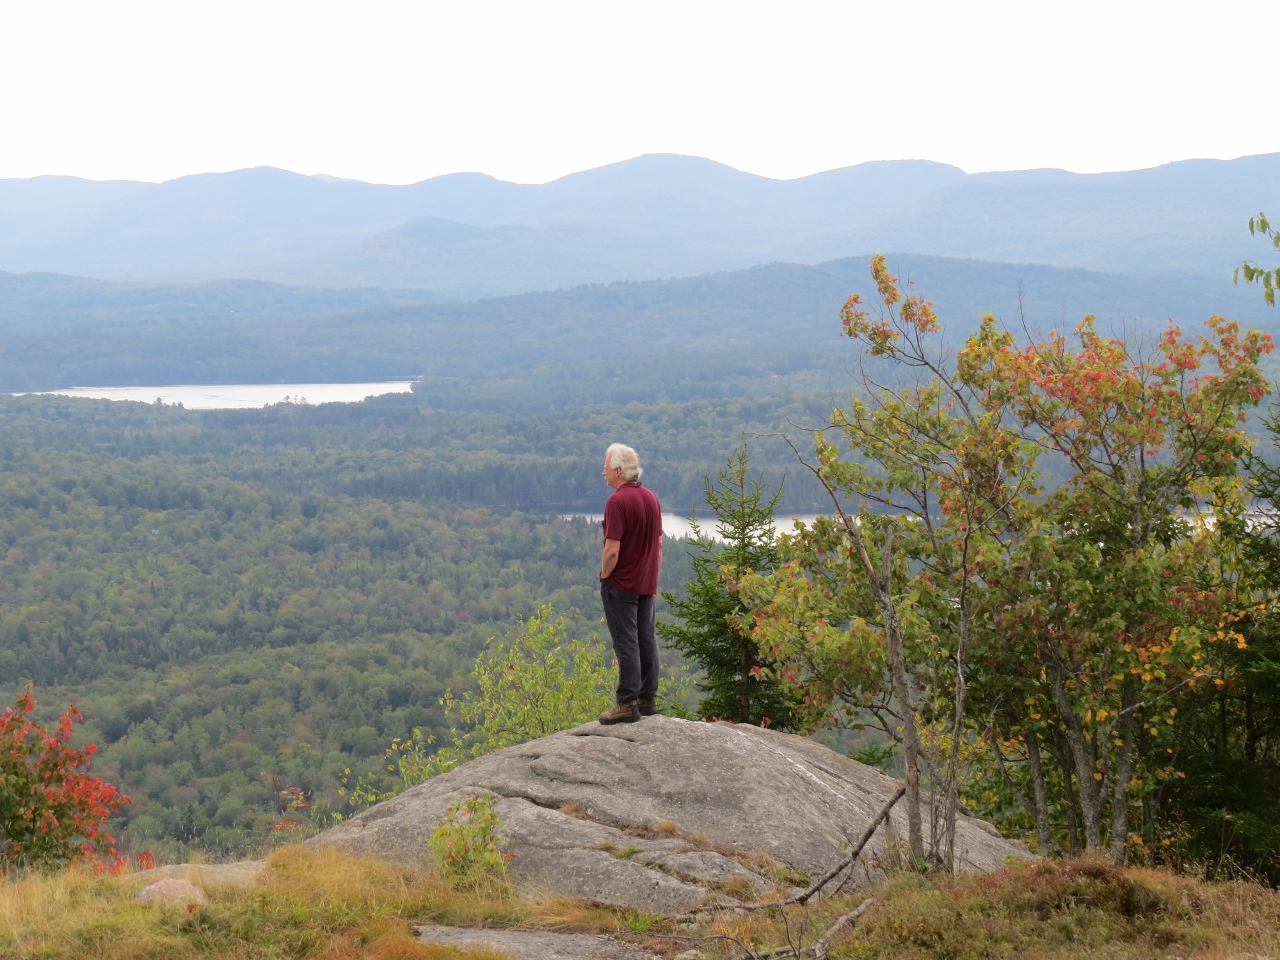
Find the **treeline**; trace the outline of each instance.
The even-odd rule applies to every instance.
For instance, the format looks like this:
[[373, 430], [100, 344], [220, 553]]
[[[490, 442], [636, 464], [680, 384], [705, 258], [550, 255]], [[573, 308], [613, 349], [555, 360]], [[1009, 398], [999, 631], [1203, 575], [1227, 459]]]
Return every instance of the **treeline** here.
[[627, 442], [641, 451], [648, 482], [669, 509], [685, 513], [701, 502], [704, 476], [713, 473], [732, 449], [746, 440], [755, 463], [771, 483], [784, 489], [783, 508], [808, 511], [824, 506], [823, 493], [778, 434], [789, 432], [803, 449], [812, 444], [806, 426], [820, 423], [832, 400], [810, 395], [743, 397], [688, 403], [597, 405], [583, 410], [518, 413], [442, 409], [433, 405], [430, 394], [384, 396], [360, 404], [278, 405], [262, 410], [188, 411], [166, 406], [32, 396], [0, 399], [0, 457], [18, 450], [53, 450], [109, 455], [140, 463], [152, 457], [202, 470], [211, 458], [217, 458], [219, 475], [283, 493], [360, 496], [426, 501], [449, 500], [504, 508], [599, 512], [608, 492], [598, 476], [604, 449], [613, 441]]
[[586, 524], [497, 514], [487, 510], [360, 498], [286, 495], [182, 467], [44, 452], [16, 455], [0, 463], [0, 597], [2, 601], [0, 673], [46, 683], [85, 681], [120, 668], [146, 669], [234, 650], [412, 633], [419, 638], [450, 636], [474, 620], [509, 623], [549, 599], [572, 608], [587, 604], [597, 536]]
[[[681, 279], [605, 284], [464, 303], [414, 303], [419, 294], [370, 289], [335, 291], [238, 281], [183, 285], [115, 284], [56, 275], [0, 275], [0, 390], [35, 390], [78, 385], [354, 381], [423, 375], [460, 380], [479, 403], [491, 404], [508, 393], [509, 380], [532, 386], [562, 408], [570, 403], [681, 401], [772, 391], [778, 377], [799, 376], [806, 384], [838, 382], [849, 350], [838, 340], [840, 304], [867, 282], [867, 259], [853, 257], [811, 266], [783, 263]], [[1227, 282], [1185, 276], [1135, 277], [1033, 265], [902, 255], [893, 257], [894, 269], [926, 287], [954, 330], [972, 330], [987, 310], [1014, 324], [1049, 330], [1090, 313], [1130, 334], [1157, 332], [1171, 316], [1189, 327], [1216, 311], [1254, 323], [1275, 322], [1258, 299]]]
[[[496, 510], [472, 504], [342, 493], [376, 456], [353, 446], [313, 450], [284, 444], [199, 447], [199, 414], [181, 410], [43, 398], [8, 399], [0, 452], [0, 693], [10, 700], [31, 681], [47, 714], [75, 701], [88, 718], [81, 735], [102, 745], [94, 767], [135, 800], [114, 826], [132, 849], [148, 847], [169, 857], [186, 857], [194, 847], [214, 856], [247, 855], [269, 839], [300, 801], [314, 824], [342, 809], [341, 780], [377, 775], [386, 744], [420, 726], [431, 736], [448, 732], [437, 702], [447, 688], [463, 689], [474, 657], [488, 638], [509, 634], [542, 603], [553, 603], [584, 638], [599, 629], [594, 571], [599, 557], [599, 526], [549, 515]], [[677, 589], [689, 571], [683, 550], [668, 549], [663, 588]], [[108, 449], [116, 442], [149, 447], [131, 457]], [[115, 418], [122, 409], [133, 416], [132, 427]], [[306, 482], [310, 470], [330, 484]], [[165, 449], [164, 437], [187, 450]]]

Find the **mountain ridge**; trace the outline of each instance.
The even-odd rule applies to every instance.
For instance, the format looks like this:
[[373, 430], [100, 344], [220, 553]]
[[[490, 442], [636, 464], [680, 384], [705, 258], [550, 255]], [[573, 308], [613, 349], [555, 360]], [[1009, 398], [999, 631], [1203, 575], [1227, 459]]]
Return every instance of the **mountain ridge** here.
[[0, 181], [0, 268], [12, 272], [45, 271], [130, 280], [249, 278], [325, 287], [393, 286], [436, 299], [469, 299], [613, 280], [687, 276], [778, 261], [819, 263], [875, 249], [1128, 272], [1169, 270], [1217, 275], [1258, 250], [1244, 227], [1249, 216], [1280, 201], [1280, 153], [1228, 160], [1188, 160], [1137, 171], [1089, 174], [1050, 169], [971, 174], [933, 161], [877, 161], [783, 181], [748, 174], [703, 158], [650, 154], [539, 184], [513, 184], [479, 173], [454, 173], [401, 187], [301, 175], [273, 168], [195, 175], [160, 184], [78, 181], [67, 178]]

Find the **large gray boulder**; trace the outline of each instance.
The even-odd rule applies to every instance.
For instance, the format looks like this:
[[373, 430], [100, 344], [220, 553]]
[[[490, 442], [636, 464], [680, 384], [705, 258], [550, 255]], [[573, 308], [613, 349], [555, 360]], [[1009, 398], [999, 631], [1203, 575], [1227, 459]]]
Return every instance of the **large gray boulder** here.
[[[899, 785], [895, 780], [806, 738], [744, 725], [691, 722], [657, 715], [634, 724], [606, 727], [594, 722], [482, 757], [377, 805], [307, 842], [311, 845], [339, 847], [356, 855], [428, 869], [432, 859], [427, 841], [448, 808], [469, 793], [488, 791], [500, 798], [494, 807], [504, 823], [500, 833], [512, 880], [526, 896], [562, 895], [666, 914], [684, 912], [709, 898], [750, 900], [821, 875], [836, 865]], [[992, 871], [1030, 855], [1022, 844], [1002, 838], [989, 823], [962, 816], [958, 825], [957, 856], [962, 870]], [[881, 825], [848, 883], [857, 885], [875, 877], [887, 861], [886, 827]], [[900, 802], [890, 818], [888, 840], [906, 836], [905, 806]]]

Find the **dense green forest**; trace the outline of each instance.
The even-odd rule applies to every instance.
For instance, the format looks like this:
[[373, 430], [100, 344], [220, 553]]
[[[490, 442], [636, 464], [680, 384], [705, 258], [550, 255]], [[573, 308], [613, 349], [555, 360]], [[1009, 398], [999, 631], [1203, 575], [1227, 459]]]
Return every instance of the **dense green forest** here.
[[[447, 731], [437, 700], [449, 686], [464, 687], [475, 655], [489, 637], [508, 635], [542, 603], [552, 602], [582, 637], [599, 630], [595, 581], [600, 528], [544, 508], [521, 512], [505, 497], [550, 496], [562, 480], [577, 508], [598, 512], [607, 494], [598, 472], [604, 444], [618, 437], [681, 457], [676, 470], [654, 456], [652, 482], [663, 496], [663, 472], [691, 488], [751, 422], [769, 424], [789, 408], [786, 400], [745, 401], [513, 419], [481, 414], [444, 415], [412, 395], [358, 404], [204, 412], [162, 406], [33, 396], [0, 399], [0, 682], [7, 697], [33, 681], [45, 715], [74, 700], [88, 719], [80, 735], [103, 745], [95, 767], [135, 799], [120, 825], [128, 843], [177, 856], [185, 843], [215, 855], [245, 854], [270, 837], [288, 786], [310, 794], [317, 823], [342, 807], [341, 780], [378, 772], [386, 744], [420, 726], [436, 736]], [[690, 572], [686, 550], [668, 549], [662, 588], [678, 591]]]
[[[606, 492], [598, 473], [604, 448], [622, 438], [643, 452], [647, 480], [668, 509], [686, 513], [701, 501], [704, 475], [713, 472], [745, 437], [751, 447], [753, 462], [785, 490], [784, 509], [812, 510], [825, 501], [777, 433], [787, 431], [802, 439], [806, 428], [821, 423], [832, 402], [819, 394], [728, 398], [713, 401], [595, 406], [562, 412], [451, 411], [439, 408], [438, 387], [430, 384], [411, 395], [390, 395], [355, 404], [279, 404], [263, 410], [189, 411], [170, 406], [32, 396], [0, 399], [0, 448], [65, 451], [124, 458], [132, 462], [176, 464], [291, 494], [343, 495], [433, 501], [442, 499], [506, 508], [600, 512]], [[527, 408], [538, 409], [526, 392]]]
[[[317, 799], [336, 803], [337, 774], [347, 765], [367, 773], [393, 736], [405, 736], [416, 726], [443, 733], [437, 701], [449, 684], [460, 685], [485, 638], [510, 631], [541, 602], [554, 602], [584, 635], [595, 630], [592, 571], [597, 560], [599, 530], [584, 522], [362, 498], [311, 498], [282, 494], [194, 470], [49, 452], [12, 454], [0, 468], [4, 547], [0, 671], [9, 688], [32, 680], [50, 708], [74, 698], [89, 719], [83, 734], [104, 746], [97, 768], [135, 798], [125, 835], [192, 840], [208, 827], [249, 829], [257, 841], [275, 813], [264, 790], [274, 781], [315, 791]], [[207, 837], [204, 845], [227, 848], [239, 831]], [[680, 575], [677, 550], [670, 574]]]

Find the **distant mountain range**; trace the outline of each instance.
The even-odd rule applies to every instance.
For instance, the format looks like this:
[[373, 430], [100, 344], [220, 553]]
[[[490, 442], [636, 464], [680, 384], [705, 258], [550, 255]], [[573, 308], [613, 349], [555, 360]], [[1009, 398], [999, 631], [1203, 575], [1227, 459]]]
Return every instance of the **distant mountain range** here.
[[752, 175], [706, 160], [672, 155], [648, 156], [568, 176], [544, 185], [518, 185], [477, 174], [454, 174], [407, 186], [375, 185], [264, 168], [186, 177], [159, 184], [87, 181], [63, 177], [0, 181], [0, 269], [15, 272], [44, 271], [116, 280], [177, 281], [246, 278], [325, 288], [378, 287], [410, 292], [415, 299], [464, 300], [617, 281], [692, 276], [780, 261], [816, 263], [878, 250], [1128, 273], [1163, 271], [1221, 278], [1243, 257], [1266, 255], [1244, 226], [1257, 210], [1280, 210], [1280, 153], [1226, 161], [1190, 160], [1141, 171], [1082, 175], [1055, 170], [976, 174], [924, 160], [869, 163], [784, 182]]
[[[464, 381], [500, 399], [522, 382], [538, 381], [538, 396], [554, 396], [557, 404], [710, 397], [787, 388], [846, 388], [854, 346], [839, 340], [839, 308], [851, 292], [873, 293], [866, 258], [850, 258], [816, 265], [775, 264], [682, 279], [619, 283], [453, 304], [422, 303], [378, 290], [323, 290], [244, 280], [188, 284], [120, 283], [44, 274], [0, 276], [0, 390], [36, 390], [79, 385], [244, 382], [356, 381], [427, 374], [435, 383], [452, 382], [441, 405], [471, 404]], [[974, 328], [983, 312], [992, 311], [1014, 328], [1067, 329], [1088, 312], [1098, 315], [1101, 330], [1147, 336], [1173, 318], [1190, 334], [1214, 311], [1270, 330], [1279, 317], [1254, 288], [1234, 287], [1227, 277], [1211, 280], [1172, 274], [1129, 276], [1061, 268], [908, 255], [892, 257], [889, 265], [935, 303], [954, 344]]]

